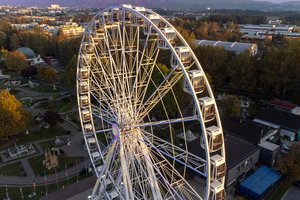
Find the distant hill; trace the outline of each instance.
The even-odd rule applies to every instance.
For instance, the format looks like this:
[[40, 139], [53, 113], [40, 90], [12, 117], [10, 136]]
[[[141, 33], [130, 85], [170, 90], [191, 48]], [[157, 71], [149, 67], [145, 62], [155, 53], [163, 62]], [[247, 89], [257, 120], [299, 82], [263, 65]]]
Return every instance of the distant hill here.
[[[205, 9], [206, 7], [210, 7], [214, 9], [240, 9], [263, 10], [296, 10], [300, 11], [300, 1], [295, 1], [285, 2], [288, 0], [265, 0], [267, 1], [259, 0], [83, 0], [29, 0], [0, 0], [0, 5], [26, 6], [48, 6], [51, 4], [60, 4], [61, 6], [74, 7], [84, 7], [103, 8], [109, 6], [122, 4], [127, 3], [134, 5], [137, 5], [151, 7], [169, 8], [176, 9]], [[271, 1], [276, 2], [276, 4], [269, 2]]]

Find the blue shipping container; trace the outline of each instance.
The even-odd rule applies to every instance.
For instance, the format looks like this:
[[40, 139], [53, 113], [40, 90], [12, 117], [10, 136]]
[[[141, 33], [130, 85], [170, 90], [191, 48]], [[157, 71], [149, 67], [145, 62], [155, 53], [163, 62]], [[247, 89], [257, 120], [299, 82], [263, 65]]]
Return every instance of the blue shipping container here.
[[239, 190], [242, 195], [249, 198], [250, 199], [255, 199], [253, 200], [259, 199], [280, 180], [281, 176], [281, 174], [277, 172], [266, 166], [262, 166], [262, 167], [258, 169], [258, 170], [243, 181], [240, 185]]

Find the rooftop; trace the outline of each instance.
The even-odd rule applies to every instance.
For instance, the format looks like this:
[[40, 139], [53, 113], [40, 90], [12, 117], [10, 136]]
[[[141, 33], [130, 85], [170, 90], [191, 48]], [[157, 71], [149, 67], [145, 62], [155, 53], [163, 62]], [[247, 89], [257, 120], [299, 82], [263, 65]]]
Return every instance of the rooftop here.
[[228, 169], [230, 169], [245, 159], [250, 155], [259, 150], [259, 148], [255, 145], [248, 142], [232, 135], [226, 133], [225, 138], [226, 161]]
[[233, 51], [237, 53], [241, 53], [245, 51], [253, 48], [257, 50], [257, 45], [255, 44], [249, 43], [231, 42], [223, 41], [205, 40], [196, 40], [196, 43], [200, 46], [207, 46], [222, 47], [227, 51]]
[[286, 129], [295, 131], [299, 131], [300, 129], [300, 116], [286, 112], [274, 109], [275, 108], [264, 108], [259, 112], [255, 119], [259, 119], [257, 120], [268, 122]]
[[35, 57], [35, 54], [33, 50], [27, 47], [21, 47], [15, 50], [23, 54], [28, 58], [26, 59], [31, 59]]
[[270, 131], [275, 131], [275, 129], [270, 128], [267, 126], [258, 123], [248, 119], [242, 120], [238, 118], [222, 118], [222, 123], [224, 132], [238, 137], [243, 139], [246, 140], [251, 143], [258, 144], [263, 137], [267, 135]]
[[291, 187], [285, 194], [282, 198], [282, 200], [298, 200], [300, 195], [300, 188], [295, 187]]
[[290, 110], [290, 111], [297, 107], [299, 105], [286, 101], [285, 101], [278, 99], [274, 99], [270, 101], [270, 105], [272, 105], [283, 109]]

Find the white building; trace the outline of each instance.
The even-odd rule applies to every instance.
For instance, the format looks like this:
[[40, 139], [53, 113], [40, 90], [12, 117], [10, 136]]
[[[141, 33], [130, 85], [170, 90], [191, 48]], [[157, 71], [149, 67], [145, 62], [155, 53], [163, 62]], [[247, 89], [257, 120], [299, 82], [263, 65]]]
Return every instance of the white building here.
[[32, 66], [44, 63], [46, 62], [39, 56], [41, 55], [35, 54], [33, 50], [27, 47], [21, 47], [16, 50], [17, 51], [21, 53], [26, 56], [27, 60], [29, 65]]
[[204, 40], [196, 40], [197, 45], [202, 46], [222, 47], [227, 51], [234, 52], [234, 53], [239, 54], [248, 50], [251, 56], [255, 56], [256, 55], [258, 50], [258, 46], [256, 44], [250, 43], [231, 42], [222, 41]]

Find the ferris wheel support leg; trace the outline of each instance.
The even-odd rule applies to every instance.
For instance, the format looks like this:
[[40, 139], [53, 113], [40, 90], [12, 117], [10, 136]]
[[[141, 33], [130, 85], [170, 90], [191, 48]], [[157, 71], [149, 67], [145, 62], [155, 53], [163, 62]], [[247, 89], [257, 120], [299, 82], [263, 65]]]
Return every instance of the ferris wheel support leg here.
[[102, 178], [98, 178], [94, 187], [92, 191], [92, 194], [90, 196], [89, 195], [87, 199], [90, 200], [100, 200], [100, 194], [96, 194], [97, 192], [98, 190], [99, 192], [100, 186], [100, 181], [101, 183], [100, 179]]
[[135, 199], [134, 198], [133, 190], [131, 182], [128, 168], [127, 163], [125, 156], [126, 155], [124, 145], [124, 140], [122, 138], [124, 137], [120, 137], [120, 154], [121, 166], [123, 181], [125, 189], [125, 195], [127, 200]]
[[152, 185], [151, 189], [154, 196], [154, 200], [162, 200], [161, 192], [157, 181], [155, 173], [153, 169], [153, 164], [149, 156], [149, 152], [148, 148], [144, 143], [140, 143], [142, 151], [146, 158], [145, 157], [146, 166], [147, 164], [147, 169], [150, 181], [152, 184]]

